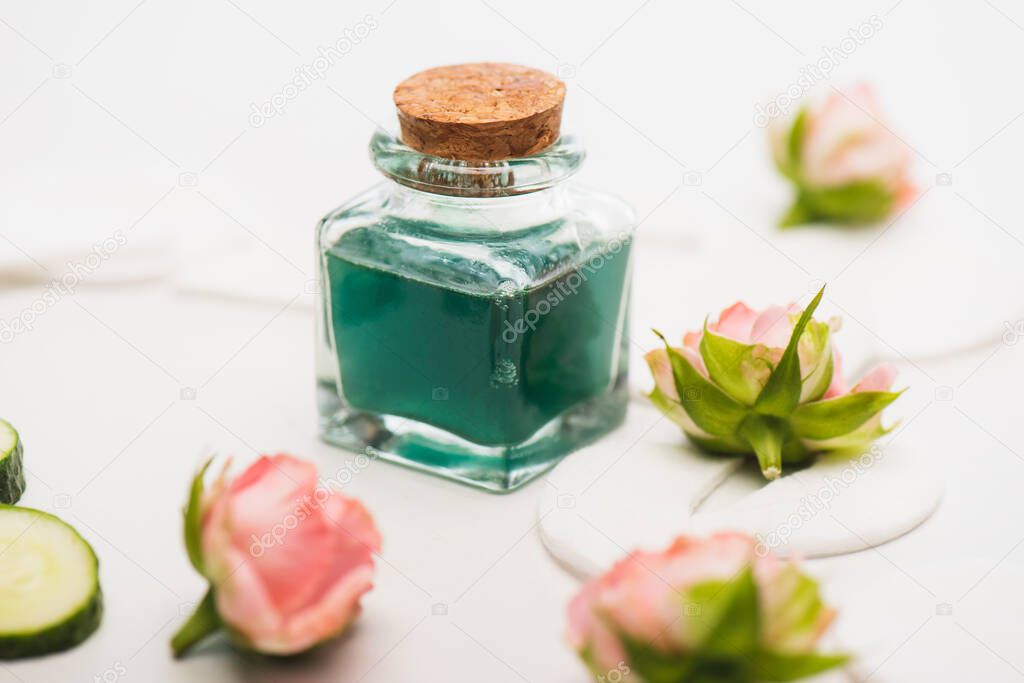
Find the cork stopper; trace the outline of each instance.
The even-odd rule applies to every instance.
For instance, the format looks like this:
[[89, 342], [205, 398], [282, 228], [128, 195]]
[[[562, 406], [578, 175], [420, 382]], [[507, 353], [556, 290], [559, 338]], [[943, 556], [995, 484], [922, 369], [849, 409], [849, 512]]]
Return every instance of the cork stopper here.
[[439, 67], [418, 72], [395, 87], [393, 98], [397, 109], [403, 142], [424, 154], [468, 161], [495, 161], [538, 154], [559, 138], [565, 83], [547, 72], [517, 65], [501, 63], [476, 63]]

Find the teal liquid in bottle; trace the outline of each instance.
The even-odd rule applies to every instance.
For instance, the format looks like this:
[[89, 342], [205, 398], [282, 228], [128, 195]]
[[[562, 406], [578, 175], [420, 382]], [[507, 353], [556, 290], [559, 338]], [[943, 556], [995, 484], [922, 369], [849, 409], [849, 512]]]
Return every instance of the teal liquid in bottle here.
[[[465, 274], [443, 285], [418, 278], [416, 272], [405, 273], [366, 264], [367, 248], [385, 248], [364, 231], [348, 232], [324, 257], [331, 302], [330, 316], [343, 396], [353, 409], [402, 417], [432, 425], [463, 439], [484, 446], [510, 446], [525, 442], [566, 411], [612, 390], [625, 373], [626, 305], [630, 250], [629, 241], [594, 253], [586, 260], [568, 259], [535, 284], [523, 288], [491, 271], [474, 283], [469, 276], [473, 263], [450, 264], [451, 271]], [[510, 250], [523, 262], [535, 256], [519, 246]], [[401, 226], [399, 233], [424, 233], [422, 228]], [[501, 254], [501, 243], [489, 247]]]

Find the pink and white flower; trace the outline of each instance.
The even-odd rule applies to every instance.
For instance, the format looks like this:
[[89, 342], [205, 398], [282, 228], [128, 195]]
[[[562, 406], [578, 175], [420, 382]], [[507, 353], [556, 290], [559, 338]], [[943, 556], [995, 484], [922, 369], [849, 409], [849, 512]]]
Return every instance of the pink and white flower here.
[[[819, 452], [862, 449], [887, 431], [881, 424], [881, 411], [899, 395], [890, 391], [896, 372], [890, 364], [880, 364], [850, 389], [843, 375], [841, 356], [831, 339], [841, 326], [838, 317], [825, 322], [803, 317], [795, 305], [769, 307], [759, 311], [739, 302], [723, 310], [718, 319], [684, 335], [680, 346], [667, 345], [645, 354], [656, 385], [649, 398], [699, 446], [713, 452], [757, 455], [767, 478], [778, 477], [783, 462], [800, 462]], [[783, 362], [788, 347], [793, 346], [793, 363]], [[769, 388], [772, 377], [781, 372], [787, 375]], [[780, 395], [783, 379], [790, 386]]]
[[679, 680], [701, 680], [701, 661], [733, 670], [739, 674], [728, 680], [776, 680], [757, 670], [759, 660], [787, 666], [815, 661], [819, 672], [842, 663], [845, 657], [814, 654], [818, 640], [835, 617], [835, 611], [822, 603], [816, 584], [793, 564], [759, 552], [754, 539], [737, 533], [720, 533], [707, 538], [678, 537], [667, 549], [655, 552], [634, 552], [582, 588], [568, 606], [568, 640], [598, 680], [609, 678], [612, 671], [635, 683], [653, 679], [653, 674], [680, 671]]
[[805, 105], [792, 120], [778, 120], [768, 129], [775, 166], [798, 187], [797, 199], [782, 224], [789, 225], [813, 221], [868, 222], [879, 220], [906, 207], [918, 193], [911, 178], [912, 150], [885, 123], [873, 90], [865, 84], [860, 84], [845, 92], [835, 90], [822, 101]]
[[[381, 538], [369, 513], [360, 502], [318, 484], [317, 469], [311, 464], [284, 454], [263, 456], [233, 480], [223, 471], [210, 488], [197, 497], [195, 485], [186, 520], [186, 541], [193, 561], [210, 583], [210, 592], [198, 611], [209, 624], [223, 626], [240, 645], [265, 653], [283, 655], [301, 652], [341, 633], [360, 614], [360, 597], [372, 588], [374, 554], [380, 551]], [[197, 632], [174, 648], [178, 654], [206, 634]], [[197, 484], [202, 490], [202, 471]]]

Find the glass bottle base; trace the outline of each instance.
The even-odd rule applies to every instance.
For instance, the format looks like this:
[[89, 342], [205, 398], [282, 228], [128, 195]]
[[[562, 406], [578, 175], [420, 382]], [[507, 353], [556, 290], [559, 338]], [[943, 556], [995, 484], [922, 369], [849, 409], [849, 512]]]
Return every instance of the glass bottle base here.
[[592, 442], [619, 426], [624, 419], [628, 400], [628, 385], [626, 374], [622, 373], [609, 391], [573, 407], [549, 422], [525, 442], [504, 446], [486, 446], [473, 443], [442, 429], [411, 419], [399, 416], [358, 411], [345, 406], [340, 402], [333, 382], [321, 381], [318, 387], [320, 412], [320, 437], [326, 443], [490, 491], [502, 493], [517, 489], [550, 469], [569, 453]]

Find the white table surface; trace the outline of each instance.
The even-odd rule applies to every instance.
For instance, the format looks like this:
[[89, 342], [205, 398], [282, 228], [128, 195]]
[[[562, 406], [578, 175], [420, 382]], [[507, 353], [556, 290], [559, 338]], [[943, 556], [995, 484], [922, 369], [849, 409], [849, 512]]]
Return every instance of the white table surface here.
[[[180, 509], [192, 469], [211, 449], [248, 459], [260, 451], [287, 450], [316, 461], [327, 475], [351, 458], [317, 442], [312, 388], [310, 312], [300, 305], [311, 272], [311, 228], [318, 216], [376, 179], [364, 149], [375, 121], [391, 124], [390, 88], [404, 76], [427, 65], [484, 59], [519, 61], [565, 74], [570, 87], [566, 128], [583, 134], [591, 149], [584, 180], [619, 192], [635, 205], [643, 222], [633, 330], [636, 353], [654, 345], [646, 327], [678, 330], [742, 296], [759, 305], [803, 297], [816, 280], [830, 281], [830, 311], [848, 314], [841, 339], [855, 366], [869, 357], [894, 357], [910, 390], [897, 406], [907, 441], [932, 453], [947, 482], [946, 498], [934, 518], [912, 533], [872, 552], [810, 563], [841, 610], [836, 636], [861, 655], [859, 670], [873, 681], [1009, 681], [1024, 677], [1024, 648], [1019, 637], [1024, 532], [1021, 385], [1024, 344], [1005, 344], [999, 335], [1024, 314], [1019, 152], [1024, 141], [1024, 94], [1005, 75], [1024, 53], [1024, 12], [1004, 0], [762, 3], [508, 3], [310, 2], [298, 6], [261, 0], [0, 3], [0, 273], [33, 271], [54, 253], [78, 253], [120, 229], [130, 245], [108, 263], [126, 265], [137, 248], [157, 249], [166, 270], [179, 273], [225, 249], [260, 252], [266, 278], [290, 307], [184, 294], [167, 279], [125, 287], [99, 286], [105, 270], [39, 315], [33, 330], [0, 347], [0, 412], [23, 432], [30, 479], [24, 503], [57, 512], [80, 528], [99, 553], [108, 612], [100, 632], [71, 653], [0, 665], [0, 683], [88, 680], [193, 681], [584, 681], [586, 676], [562, 641], [565, 603], [578, 585], [546, 556], [533, 526], [538, 483], [507, 497], [489, 495], [378, 462], [359, 472], [347, 489], [371, 507], [385, 537], [377, 584], [352, 635], [316, 655], [291, 663], [244, 657], [217, 643], [175, 663], [166, 642], [203, 590], [180, 545]], [[755, 105], [798, 79], [801, 69], [875, 14], [884, 28], [842, 61], [824, 90], [865, 78], [876, 83], [893, 126], [916, 152], [915, 174], [925, 194], [907, 215], [891, 225], [845, 234], [822, 229], [782, 234], [771, 227], [789, 192], [769, 168], [762, 131], [751, 124]], [[370, 16], [376, 25], [365, 40], [261, 127], [249, 124], [251, 106], [268, 100], [325, 46]], [[42, 284], [0, 284], [0, 321], [10, 320], [40, 296]], [[939, 173], [952, 173], [952, 186], [936, 185]]]
[[[586, 679], [563, 642], [564, 606], [577, 584], [546, 556], [533, 525], [539, 482], [509, 496], [494, 496], [376, 461], [354, 475], [346, 491], [366, 501], [385, 537], [377, 584], [351, 637], [302, 663], [275, 663], [234, 654], [222, 645], [203, 648], [181, 663], [170, 659], [167, 640], [204, 587], [189, 565], [181, 545], [180, 510], [192, 469], [211, 450], [245, 459], [260, 451], [287, 450], [314, 460], [326, 476], [352, 465], [350, 456], [317, 442], [310, 363], [310, 314], [182, 297], [158, 286], [127, 293], [88, 288], [49, 310], [34, 331], [18, 338], [0, 353], [6, 415], [23, 433], [30, 478], [24, 504], [52, 510], [76, 525], [99, 552], [107, 612], [100, 632], [72, 652], [25, 662], [0, 664], [0, 682], [86, 680], [122, 664], [129, 680], [412, 681], [581, 681]], [[1008, 399], [1007, 378], [1024, 372], [1024, 346], [1001, 346], [949, 363], [902, 367], [901, 381], [912, 385], [898, 413], [907, 417], [903, 441], [934, 452], [935, 466], [946, 472], [947, 496], [934, 518], [910, 534], [875, 551], [810, 563], [842, 611], [837, 636], [861, 652], [867, 672], [885, 661], [874, 680], [969, 680], [971, 672], [986, 671], [990, 680], [1012, 680], [1024, 659], [1016, 628], [1024, 554], [1016, 550], [1022, 534], [1020, 408]], [[0, 295], [0, 311], [17, 309], [32, 293], [23, 289]], [[953, 401], [935, 401], [936, 385], [954, 386]], [[644, 453], [633, 451], [615, 466], [627, 468]], [[182, 387], [196, 387], [196, 400], [181, 400]], [[935, 615], [942, 603], [952, 604], [953, 617]], [[431, 616], [434, 604], [446, 605], [447, 615]]]

